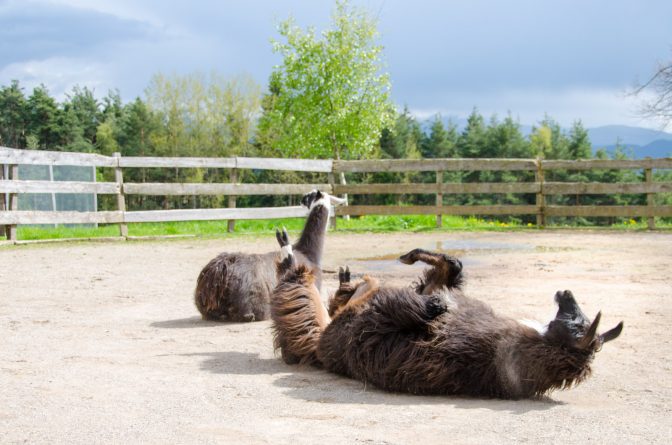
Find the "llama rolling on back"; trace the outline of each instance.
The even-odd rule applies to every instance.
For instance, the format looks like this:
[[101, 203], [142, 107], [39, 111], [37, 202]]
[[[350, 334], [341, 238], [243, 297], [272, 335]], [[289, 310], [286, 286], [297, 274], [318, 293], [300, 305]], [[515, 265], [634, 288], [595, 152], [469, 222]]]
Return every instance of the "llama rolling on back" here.
[[[486, 304], [467, 296], [461, 291], [462, 267], [458, 259], [417, 249], [401, 257], [402, 262], [409, 264], [420, 261], [431, 265], [414, 288], [395, 288], [379, 286], [375, 280], [367, 279], [352, 285], [347, 269], [338, 275], [341, 284], [330, 305], [332, 320], [327, 326], [311, 332], [311, 362], [317, 362], [327, 370], [369, 383], [386, 390], [423, 394], [455, 394], [516, 399], [536, 396], [578, 384], [590, 375], [590, 366], [595, 354], [604, 343], [618, 337], [622, 329], [622, 323], [602, 335], [597, 335], [600, 313], [591, 323], [583, 313], [569, 290], [555, 294], [558, 311], [555, 318], [541, 332], [509, 318], [498, 315]], [[281, 349], [296, 332], [286, 329], [274, 312], [273, 316], [276, 338], [285, 338], [284, 343], [275, 345]], [[283, 290], [284, 278], [281, 278], [272, 298], [280, 304], [285, 298]], [[306, 296], [311, 290], [309, 285], [303, 292]], [[301, 299], [307, 305], [311, 299]], [[291, 276], [291, 270], [282, 276]]]
[[[277, 282], [275, 264], [277, 252], [262, 254], [233, 253], [223, 252], [213, 259], [203, 268], [198, 277], [194, 297], [195, 305], [205, 320], [256, 321], [268, 319], [270, 315], [269, 303], [271, 294]], [[314, 191], [302, 197], [302, 204], [310, 209], [303, 231], [299, 239], [293, 247], [297, 264], [310, 264], [317, 289], [321, 288], [321, 271], [320, 267], [325, 235], [328, 223], [330, 205], [343, 203], [340, 199], [333, 197], [319, 191]]]

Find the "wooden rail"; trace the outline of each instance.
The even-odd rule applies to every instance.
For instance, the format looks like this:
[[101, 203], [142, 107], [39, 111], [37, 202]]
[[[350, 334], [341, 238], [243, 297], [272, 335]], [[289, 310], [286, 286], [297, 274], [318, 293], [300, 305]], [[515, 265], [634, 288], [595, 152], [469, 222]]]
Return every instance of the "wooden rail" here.
[[[120, 235], [127, 236], [127, 223], [199, 220], [229, 220], [229, 230], [233, 230], [235, 219], [267, 219], [305, 216], [308, 210], [299, 206], [263, 208], [237, 208], [236, 196], [275, 195], [301, 195], [315, 188], [334, 194], [365, 195], [390, 194], [395, 195], [426, 194], [435, 196], [435, 205], [420, 206], [390, 205], [353, 205], [337, 209], [335, 215], [395, 215], [418, 214], [436, 215], [439, 227], [442, 215], [536, 215], [538, 225], [543, 226], [547, 217], [646, 217], [650, 229], [655, 227], [655, 217], [672, 217], [672, 206], [655, 204], [655, 194], [672, 192], [672, 182], [653, 182], [652, 169], [672, 169], [672, 158], [633, 160], [590, 160], [474, 159], [370, 160], [343, 161], [233, 157], [229, 158], [169, 158], [105, 156], [94, 154], [23, 150], [0, 147], [0, 224], [9, 240], [16, 240], [16, 226], [23, 224], [98, 223], [120, 224]], [[20, 193], [85, 193], [113, 195], [117, 197], [117, 210], [96, 212], [47, 212], [18, 210], [17, 197]], [[202, 168], [230, 169], [229, 183], [137, 183], [124, 181], [124, 170], [133, 168]], [[91, 166], [114, 169], [115, 182], [60, 182], [23, 180], [18, 177], [18, 164]], [[207, 195], [228, 195], [228, 208], [131, 211], [126, 210], [126, 195], [194, 196]], [[584, 171], [605, 169], [635, 169], [644, 171], [644, 182], [614, 183], [544, 181], [552, 170]], [[327, 173], [327, 183], [303, 184], [245, 184], [238, 181], [240, 170], [268, 170]], [[646, 196], [646, 205], [609, 206], [605, 205], [546, 205], [547, 197], [553, 195], [582, 195], [586, 194], [642, 194]], [[378, 172], [434, 172], [436, 180], [428, 183], [356, 183], [342, 184], [335, 181], [336, 175]], [[446, 205], [443, 197], [460, 194], [524, 194], [537, 196], [529, 205]], [[529, 182], [446, 182], [446, 172], [505, 171], [529, 172]]]

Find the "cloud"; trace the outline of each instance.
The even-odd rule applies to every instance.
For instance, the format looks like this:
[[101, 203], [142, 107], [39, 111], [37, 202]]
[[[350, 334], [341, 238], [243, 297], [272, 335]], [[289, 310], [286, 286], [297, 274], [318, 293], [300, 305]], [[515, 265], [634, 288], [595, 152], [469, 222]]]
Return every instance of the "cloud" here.
[[56, 57], [74, 57], [94, 54], [101, 58], [105, 58], [105, 47], [123, 41], [157, 40], [160, 36], [161, 31], [147, 22], [122, 18], [103, 12], [47, 3], [9, 1], [0, 10], [0, 41], [6, 42], [0, 48], [0, 65]]
[[[529, 0], [449, 2], [438, 0], [417, 0], [410, 9], [406, 3], [381, 0], [352, 0], [377, 19], [395, 101], [426, 114], [434, 113], [467, 115], [475, 105], [485, 114], [513, 112], [524, 122], [537, 122], [545, 112], [563, 122], [581, 118], [586, 122], [643, 124], [634, 116], [637, 106], [632, 99], [624, 99], [622, 92], [637, 79], [649, 76], [657, 60], [670, 56], [672, 2], [653, 0], [645, 7], [628, 0], [567, 1], [552, 3]], [[334, 1], [256, 0], [243, 2], [119, 0], [0, 0], [0, 84], [17, 77], [26, 87], [44, 82], [54, 94], [63, 94], [73, 83], [96, 87], [100, 94], [117, 87], [126, 101], [142, 94], [154, 73], [179, 74], [216, 71], [228, 75], [248, 73], [263, 86], [279, 57], [271, 52], [270, 38], [279, 38], [275, 24], [292, 15], [301, 27], [313, 26], [319, 31], [331, 26], [329, 17]]]
[[99, 95], [105, 94], [109, 88], [109, 66], [95, 62], [72, 58], [57, 57], [40, 60], [14, 63], [0, 69], [0, 85], [8, 85], [14, 79], [20, 80], [20, 84], [26, 91], [27, 95], [38, 85], [43, 84], [48, 87], [50, 94], [60, 101], [64, 100], [66, 94], [76, 85], [85, 86], [95, 91]]
[[607, 123], [618, 123], [655, 128], [657, 124], [643, 119], [637, 115], [638, 106], [645, 97], [629, 97], [623, 89], [597, 89], [567, 88], [558, 90], [544, 89], [525, 89], [505, 90], [497, 92], [461, 91], [445, 91], [432, 102], [444, 105], [436, 107], [411, 107], [410, 111], [419, 119], [424, 120], [439, 114], [445, 117], [467, 117], [475, 107], [487, 118], [495, 114], [501, 119], [506, 116], [509, 112], [523, 124], [532, 125], [543, 119], [545, 114], [559, 122], [562, 126], [569, 127], [574, 121], [579, 120], [587, 127], [601, 126]]

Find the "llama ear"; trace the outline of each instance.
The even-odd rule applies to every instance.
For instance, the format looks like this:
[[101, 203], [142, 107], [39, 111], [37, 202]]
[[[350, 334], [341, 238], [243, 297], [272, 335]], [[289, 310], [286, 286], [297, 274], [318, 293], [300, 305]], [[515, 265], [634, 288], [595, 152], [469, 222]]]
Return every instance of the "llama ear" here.
[[604, 343], [615, 339], [621, 334], [623, 327], [623, 322], [621, 321], [617, 326], [599, 336], [601, 341]]
[[336, 206], [338, 206], [346, 204], [347, 202], [345, 199], [336, 197], [337, 196], [329, 195], [330, 204]]
[[578, 346], [581, 348], [587, 348], [594, 340], [596, 336], [597, 328], [601, 319], [601, 312], [598, 313], [588, 329], [586, 333], [579, 341]]

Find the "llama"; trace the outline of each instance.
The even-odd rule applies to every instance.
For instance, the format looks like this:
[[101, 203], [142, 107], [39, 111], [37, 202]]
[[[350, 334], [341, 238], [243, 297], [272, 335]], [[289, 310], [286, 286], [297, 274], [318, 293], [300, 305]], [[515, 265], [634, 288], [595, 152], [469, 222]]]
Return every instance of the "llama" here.
[[[275, 266], [277, 251], [264, 254], [231, 253], [225, 252], [219, 254], [204, 267], [198, 276], [194, 299], [196, 306], [204, 320], [247, 322], [269, 319], [269, 302], [270, 296], [277, 282]], [[329, 205], [340, 204], [344, 201], [320, 191], [314, 190], [302, 197], [301, 203], [310, 210], [301, 236], [293, 247], [296, 264], [305, 264], [312, 272], [316, 288], [321, 290], [321, 260], [329, 214]]]
[[272, 298], [272, 313], [275, 343], [287, 363], [305, 363], [323, 367], [329, 371], [372, 384], [384, 390], [417, 394], [446, 394], [513, 399], [536, 397], [558, 389], [567, 389], [585, 380], [591, 373], [590, 363], [603, 344], [618, 337], [622, 331], [623, 323], [602, 334], [597, 334], [601, 313], [591, 322], [580, 309], [572, 293], [568, 290], [556, 292], [557, 315], [544, 329], [538, 330], [509, 318], [498, 315], [486, 304], [463, 294], [462, 265], [457, 258], [416, 249], [399, 258], [408, 265], [420, 261], [430, 266], [412, 288], [381, 287], [376, 280], [368, 277], [356, 283], [351, 282], [349, 268], [339, 270], [339, 289], [330, 301], [328, 319], [316, 316], [327, 311], [311, 296], [315, 291], [310, 270], [289, 256], [277, 264], [279, 281]]

